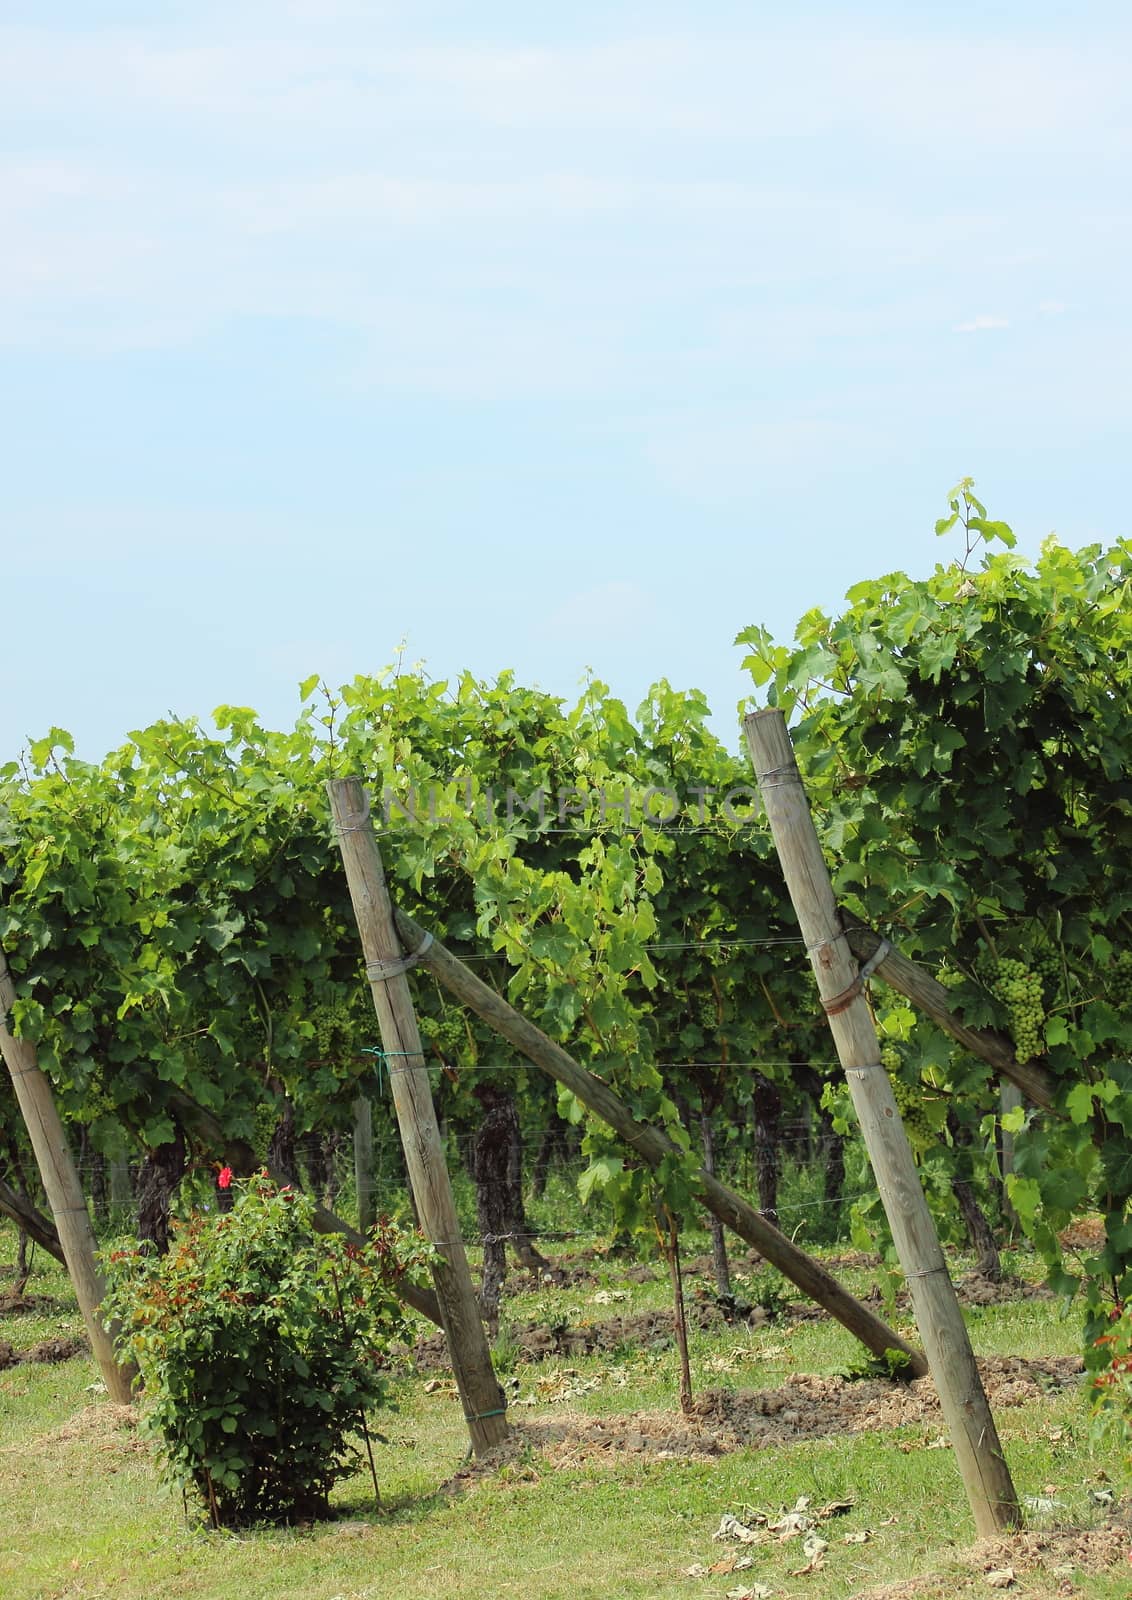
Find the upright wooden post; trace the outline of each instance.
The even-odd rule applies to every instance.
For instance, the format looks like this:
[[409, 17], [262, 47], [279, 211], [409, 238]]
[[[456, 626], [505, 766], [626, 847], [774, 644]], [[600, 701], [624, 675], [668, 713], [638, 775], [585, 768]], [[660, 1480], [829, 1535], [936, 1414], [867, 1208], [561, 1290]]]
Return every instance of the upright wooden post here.
[[423, 1228], [440, 1255], [433, 1272], [443, 1325], [474, 1451], [479, 1454], [500, 1442], [508, 1433], [504, 1397], [496, 1379], [458, 1223], [406, 972], [407, 965], [394, 925], [392, 908], [366, 796], [358, 779], [330, 780], [327, 788], [373, 996], [408, 1169]]
[[17, 996], [4, 953], [0, 948], [0, 1048], [12, 1079], [15, 1095], [29, 1135], [69, 1275], [93, 1351], [111, 1400], [129, 1405], [136, 1368], [131, 1364], [120, 1365], [115, 1357], [112, 1333], [103, 1325], [99, 1309], [105, 1287], [95, 1264], [97, 1244], [83, 1193], [47, 1079], [39, 1067], [33, 1045], [12, 1035], [6, 1021]]
[[894, 1098], [863, 989], [861, 973], [839, 920], [832, 888], [782, 713], [773, 709], [754, 713], [744, 720], [747, 739], [785, 880], [811, 961], [913, 1303], [916, 1319], [980, 1537], [991, 1535], [1020, 1523], [1019, 1504], [978, 1372], [965, 1325]]

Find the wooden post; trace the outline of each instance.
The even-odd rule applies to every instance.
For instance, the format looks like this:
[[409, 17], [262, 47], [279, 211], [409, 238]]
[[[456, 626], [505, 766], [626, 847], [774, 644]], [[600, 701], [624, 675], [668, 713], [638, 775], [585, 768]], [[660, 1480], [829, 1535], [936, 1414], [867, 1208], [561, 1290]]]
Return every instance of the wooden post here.
[[115, 1356], [113, 1334], [104, 1326], [99, 1310], [105, 1286], [95, 1264], [97, 1244], [84, 1196], [48, 1082], [38, 1063], [33, 1045], [12, 1035], [6, 1021], [17, 996], [4, 953], [0, 948], [0, 1048], [12, 1079], [15, 1095], [29, 1135], [69, 1275], [92, 1348], [110, 1398], [120, 1404], [130, 1404], [136, 1369], [132, 1364], [119, 1364]]
[[4, 1216], [16, 1224], [17, 1228], [59, 1262], [65, 1266], [65, 1260], [55, 1227], [28, 1198], [13, 1189], [0, 1178], [0, 1216]]
[[989, 1536], [1021, 1522], [1018, 1501], [981, 1382], [962, 1315], [886, 1073], [858, 967], [839, 920], [832, 887], [782, 713], [774, 709], [753, 713], [744, 720], [748, 743], [783, 872], [857, 1114], [914, 1307], [917, 1322], [980, 1536]]
[[479, 1454], [499, 1443], [508, 1433], [504, 1396], [496, 1379], [458, 1223], [406, 971], [365, 792], [357, 779], [332, 780], [326, 785], [366, 963], [409, 1174], [424, 1230], [439, 1253], [434, 1278], [450, 1355], [474, 1450]]
[[[568, 1089], [634, 1149], [651, 1168], [680, 1151], [665, 1131], [638, 1120], [607, 1084], [576, 1061], [435, 939], [431, 940], [419, 960], [449, 991], [544, 1072]], [[701, 1168], [697, 1176], [697, 1196], [709, 1211], [749, 1243], [812, 1300], [828, 1311], [875, 1355], [896, 1348], [908, 1356], [912, 1374], [924, 1377], [929, 1369], [922, 1353], [882, 1321], [871, 1309], [852, 1297], [821, 1264], [800, 1249], [739, 1195]], [[396, 930], [407, 948], [418, 950], [426, 937], [423, 929], [398, 908], [395, 913]]]
[[353, 1140], [355, 1187], [357, 1202], [358, 1228], [365, 1235], [372, 1227], [376, 1217], [373, 1188], [374, 1170], [374, 1149], [372, 1103], [366, 1095], [358, 1095], [353, 1104]]

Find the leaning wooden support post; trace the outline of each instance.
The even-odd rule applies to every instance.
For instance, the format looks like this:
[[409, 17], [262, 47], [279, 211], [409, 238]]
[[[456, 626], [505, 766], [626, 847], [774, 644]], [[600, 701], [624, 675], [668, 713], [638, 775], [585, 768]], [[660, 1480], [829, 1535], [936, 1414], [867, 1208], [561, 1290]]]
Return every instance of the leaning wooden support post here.
[[757, 778], [786, 882], [859, 1121], [914, 1307], [917, 1321], [979, 1535], [988, 1536], [1020, 1523], [1018, 1501], [976, 1365], [968, 1334], [885, 1069], [858, 965], [839, 920], [832, 887], [782, 712], [771, 708], [746, 717], [745, 728]]
[[450, 1355], [474, 1450], [479, 1454], [498, 1444], [508, 1433], [504, 1394], [497, 1382], [458, 1223], [406, 971], [408, 967], [394, 925], [393, 914], [364, 790], [356, 779], [330, 780], [327, 789], [370, 982], [409, 1175], [425, 1232], [439, 1253], [434, 1278]]
[[93, 1352], [111, 1399], [121, 1404], [130, 1404], [136, 1367], [116, 1361], [112, 1332], [102, 1322], [100, 1307], [105, 1287], [96, 1265], [96, 1241], [86, 1203], [47, 1078], [38, 1065], [34, 1046], [10, 1033], [7, 1020], [17, 997], [4, 952], [0, 949], [0, 1050], [10, 1073], [18, 1105], [26, 1125], [67, 1268]]
[[24, 1232], [31, 1241], [46, 1251], [57, 1261], [65, 1266], [65, 1260], [55, 1227], [29, 1200], [0, 1179], [0, 1216], [5, 1216]]
[[[395, 915], [397, 932], [407, 948], [421, 951], [419, 962], [463, 1004], [467, 1006], [541, 1070], [574, 1093], [582, 1104], [608, 1125], [653, 1169], [671, 1155], [683, 1155], [664, 1130], [636, 1120], [631, 1111], [605, 1082], [576, 1061], [434, 938], [428, 943], [423, 929], [398, 908]], [[696, 1177], [696, 1196], [709, 1211], [760, 1252], [766, 1260], [846, 1328], [872, 1353], [879, 1355], [892, 1348], [907, 1354], [914, 1375], [927, 1375], [928, 1367], [923, 1355], [860, 1302], [847, 1293], [837, 1280], [768, 1221], [746, 1200], [701, 1168]]]

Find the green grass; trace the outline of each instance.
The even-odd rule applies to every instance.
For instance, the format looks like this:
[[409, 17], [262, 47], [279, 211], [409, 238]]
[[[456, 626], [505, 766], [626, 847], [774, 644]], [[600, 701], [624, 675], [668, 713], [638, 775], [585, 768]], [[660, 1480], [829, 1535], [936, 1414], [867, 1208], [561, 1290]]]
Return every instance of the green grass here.
[[[287, 1596], [297, 1600], [514, 1596], [529, 1600], [720, 1600], [731, 1589], [760, 1581], [778, 1595], [840, 1600], [880, 1583], [939, 1573], [922, 1596], [999, 1594], [961, 1562], [974, 1537], [951, 1451], [927, 1448], [940, 1427], [911, 1426], [689, 1460], [618, 1450], [587, 1457], [545, 1445], [537, 1430], [563, 1421], [668, 1412], [677, 1425], [675, 1351], [661, 1347], [515, 1365], [507, 1376], [518, 1382], [511, 1414], [522, 1436], [505, 1463], [452, 1481], [466, 1459], [466, 1435], [455, 1399], [413, 1375], [398, 1383], [398, 1412], [374, 1420], [388, 1441], [377, 1451], [384, 1509], [375, 1512], [368, 1477], [353, 1477], [335, 1492], [341, 1520], [305, 1529], [214, 1535], [185, 1520], [180, 1499], [159, 1486], [148, 1447], [89, 1387], [98, 1377], [89, 1360], [19, 1365], [0, 1373], [0, 1594], [7, 1600], [157, 1600]], [[998, 1422], [1020, 1494], [1056, 1497], [1066, 1508], [1030, 1519], [1043, 1528], [1060, 1522], [1099, 1529], [1104, 1516], [1089, 1493], [1117, 1472], [1114, 1459], [1092, 1442], [1083, 1396], [1072, 1388], [999, 1413]], [[739, 1327], [692, 1333], [691, 1350], [695, 1389], [774, 1387], [790, 1372], [836, 1373], [858, 1357], [858, 1346], [834, 1323], [787, 1318], [753, 1330]], [[773, 1511], [805, 1494], [818, 1503], [851, 1497], [854, 1508], [822, 1529], [831, 1544], [823, 1571], [792, 1577], [805, 1562], [798, 1541], [752, 1547], [753, 1568], [726, 1576], [688, 1578], [687, 1566], [716, 1561], [728, 1548], [711, 1540], [724, 1512]], [[576, 1324], [668, 1305], [665, 1280], [626, 1284], [622, 1264], [598, 1259], [593, 1283], [521, 1294], [506, 1307], [511, 1323], [552, 1318]], [[1016, 1301], [971, 1311], [969, 1319], [976, 1351], [1037, 1356], [1076, 1352], [1079, 1326], [1052, 1301]], [[21, 1349], [79, 1327], [62, 1273], [40, 1257], [29, 1290], [51, 1298], [43, 1310], [0, 1318], [0, 1336]], [[1132, 1586], [1124, 1563], [1103, 1574], [1022, 1572], [1010, 1595], [1047, 1595], [1069, 1582], [1075, 1595], [1126, 1600]], [[560, 1404], [540, 1398], [540, 1383], [567, 1372], [594, 1386]], [[871, 1286], [868, 1268], [840, 1274], [859, 1293]], [[0, 1287], [15, 1242], [0, 1229]], [[601, 1289], [629, 1289], [629, 1301], [594, 1304]], [[868, 1543], [845, 1545], [842, 1535], [865, 1530]], [[1035, 1270], [1022, 1256], [1011, 1269]]]

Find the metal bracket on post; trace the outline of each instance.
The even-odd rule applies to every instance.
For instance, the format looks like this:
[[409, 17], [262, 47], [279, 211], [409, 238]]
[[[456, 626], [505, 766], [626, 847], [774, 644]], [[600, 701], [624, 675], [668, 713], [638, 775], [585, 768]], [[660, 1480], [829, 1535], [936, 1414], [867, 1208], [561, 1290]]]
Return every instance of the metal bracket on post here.
[[835, 1016], [846, 1010], [861, 992], [865, 984], [884, 960], [892, 951], [893, 947], [888, 940], [882, 938], [875, 952], [863, 965], [854, 981], [845, 989], [835, 997], [821, 1002], [827, 1016]]

